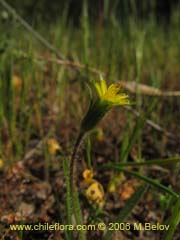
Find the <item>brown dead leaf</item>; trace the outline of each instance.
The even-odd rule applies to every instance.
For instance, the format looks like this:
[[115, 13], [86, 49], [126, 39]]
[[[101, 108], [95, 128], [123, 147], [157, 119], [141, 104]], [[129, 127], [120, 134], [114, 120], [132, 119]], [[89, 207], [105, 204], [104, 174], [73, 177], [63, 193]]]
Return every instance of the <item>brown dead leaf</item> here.
[[35, 208], [34, 204], [23, 202], [21, 202], [18, 208], [18, 211], [23, 218], [26, 218], [33, 214], [35, 210]]
[[0, 221], [6, 223], [7, 224], [11, 224], [15, 222], [18, 222], [22, 220], [22, 217], [20, 213], [16, 213], [13, 212], [6, 214], [2, 216], [1, 215]]
[[140, 183], [136, 180], [129, 180], [127, 181], [123, 184], [123, 185], [119, 187], [119, 191], [118, 191], [120, 195], [120, 199], [124, 201], [130, 198], [134, 193], [136, 188], [139, 184]]

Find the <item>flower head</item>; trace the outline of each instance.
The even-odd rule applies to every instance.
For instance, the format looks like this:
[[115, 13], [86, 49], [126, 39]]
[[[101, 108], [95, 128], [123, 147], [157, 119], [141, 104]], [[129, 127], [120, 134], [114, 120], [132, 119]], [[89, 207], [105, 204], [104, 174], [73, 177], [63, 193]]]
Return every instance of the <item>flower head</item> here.
[[89, 203], [93, 205], [95, 207], [102, 208], [104, 204], [104, 190], [102, 186], [98, 181], [94, 181], [88, 188], [85, 193], [85, 195]]
[[93, 178], [94, 177], [94, 173], [93, 169], [85, 169], [82, 174], [84, 179], [83, 183], [81, 184], [85, 186], [85, 189], [84, 194], [89, 203], [90, 204], [94, 207], [102, 208], [104, 204], [104, 191], [103, 187], [100, 182]]
[[59, 144], [56, 139], [52, 138], [48, 139], [47, 142], [48, 150], [51, 155], [54, 155], [58, 152], [56, 151], [60, 151], [61, 150], [61, 146]]
[[22, 87], [22, 80], [19, 76], [15, 75], [13, 75], [12, 80], [12, 85], [16, 92], [17, 90], [17, 92], [20, 91], [21, 91]]
[[101, 78], [100, 83], [95, 83], [95, 88], [97, 92], [98, 96], [98, 100], [97, 98], [96, 100], [91, 102], [89, 109], [86, 114], [81, 124], [81, 129], [84, 133], [90, 130], [96, 126], [97, 124], [104, 116], [113, 106], [124, 105], [129, 105], [130, 103], [129, 99], [127, 95], [123, 93], [119, 93], [120, 89], [120, 85], [118, 84], [112, 84], [108, 87], [107, 88], [106, 82], [102, 79]]
[[121, 87], [120, 84], [111, 84], [108, 88], [106, 82], [102, 79], [101, 78], [100, 83], [95, 83], [95, 87], [99, 96], [100, 100], [102, 101], [106, 101], [113, 105], [117, 106], [118, 105], [129, 105], [130, 103], [128, 96], [129, 95], [127, 95], [123, 93], [119, 93]]
[[0, 158], [0, 169], [2, 169], [4, 165], [4, 161]]
[[92, 169], [85, 169], [83, 172], [83, 177], [85, 180], [92, 179], [94, 177], [94, 173]]

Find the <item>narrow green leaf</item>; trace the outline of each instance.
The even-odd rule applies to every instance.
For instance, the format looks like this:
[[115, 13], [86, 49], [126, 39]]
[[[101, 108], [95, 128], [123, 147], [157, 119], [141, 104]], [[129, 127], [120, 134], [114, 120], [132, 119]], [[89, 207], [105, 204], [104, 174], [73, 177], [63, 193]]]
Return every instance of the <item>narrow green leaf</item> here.
[[[143, 195], [147, 187], [148, 186], [144, 185], [142, 187], [141, 185], [129, 200], [128, 199], [125, 206], [120, 213], [115, 222], [116, 222], [120, 223], [124, 221], [132, 211], [135, 206], [139, 201]], [[103, 238], [103, 240], [107, 240], [111, 239], [112, 235], [114, 231], [112, 230], [111, 232], [109, 229]]]
[[167, 240], [171, 240], [173, 239], [173, 235], [176, 229], [176, 228], [180, 222], [180, 196], [179, 196], [173, 209], [172, 215], [169, 220], [168, 223], [170, 226], [168, 230], [165, 234], [164, 238], [162, 239]]
[[137, 121], [131, 136], [129, 142], [129, 143], [125, 149], [121, 154], [121, 159], [122, 157], [121, 161], [124, 162], [125, 162], [125, 160], [133, 146], [136, 141], [140, 135], [143, 128], [144, 128], [146, 121], [146, 120], [149, 116], [153, 110], [156, 104], [156, 102], [154, 99], [150, 104], [148, 109], [147, 112], [142, 115], [139, 115], [138, 119], [137, 117]]
[[[78, 191], [76, 186], [73, 187], [72, 200], [73, 208], [75, 216], [77, 226], [78, 225], [83, 225], [83, 219], [82, 215], [81, 208], [79, 200], [79, 196]], [[85, 230], [81, 230], [80, 232], [79, 230], [79, 238], [77, 239], [82, 240], [86, 240], [86, 232]]]
[[63, 170], [65, 175], [66, 185], [66, 207], [67, 219], [67, 223], [70, 224], [71, 224], [71, 220], [72, 210], [71, 204], [70, 189], [70, 182], [69, 171], [68, 164], [66, 159], [64, 159], [63, 164]]
[[[72, 209], [71, 202], [70, 185], [70, 178], [69, 174], [70, 176], [69, 170], [68, 163], [67, 159], [64, 159], [63, 164], [63, 169], [65, 177], [66, 183], [66, 208], [67, 220], [67, 224], [69, 225], [73, 223], [71, 223]], [[69, 234], [65, 234], [68, 236], [66, 236], [68, 240], [71, 239], [72, 239], [72, 232], [67, 233]]]
[[[78, 193], [78, 191], [76, 187], [74, 187], [73, 192], [71, 195], [70, 186], [70, 174], [69, 170], [68, 161], [65, 159], [63, 162], [63, 168], [66, 180], [66, 204], [67, 222], [68, 224], [72, 224], [71, 218], [74, 209], [75, 218], [76, 220], [76, 224], [82, 225], [83, 223], [82, 215], [81, 210]], [[85, 240], [86, 238], [86, 231], [79, 231], [79, 240]], [[65, 236], [69, 239], [72, 239], [72, 232], [69, 232], [67, 236]], [[72, 208], [73, 206], [73, 209]]]
[[109, 167], [110, 167], [114, 165], [121, 167], [130, 166], [135, 166], [139, 167], [144, 166], [161, 165], [166, 165], [175, 164], [179, 162], [180, 162], [180, 155], [179, 157], [175, 157], [164, 159], [160, 159], [150, 160], [142, 162], [130, 162], [114, 163], [107, 164], [104, 166]]
[[108, 168], [110, 168], [122, 171], [129, 174], [133, 175], [142, 180], [159, 189], [160, 190], [161, 190], [177, 198], [178, 196], [178, 194], [174, 192], [174, 191], [167, 187], [161, 184], [155, 180], [151, 179], [151, 178], [144, 176], [139, 173], [135, 171], [128, 170], [124, 168], [120, 167], [116, 165], [111, 165], [113, 166], [108, 166]]

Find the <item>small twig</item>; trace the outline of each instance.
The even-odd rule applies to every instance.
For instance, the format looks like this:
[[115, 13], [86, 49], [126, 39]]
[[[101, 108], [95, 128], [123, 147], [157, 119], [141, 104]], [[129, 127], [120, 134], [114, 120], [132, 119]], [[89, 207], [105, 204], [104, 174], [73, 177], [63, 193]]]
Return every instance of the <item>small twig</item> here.
[[[52, 58], [44, 59], [44, 57], [38, 56], [36, 56], [37, 59], [42, 60], [43, 60], [54, 63], [61, 65], [65, 65], [72, 68], [84, 69], [88, 66], [87, 65], [80, 63], [72, 61], [66, 60], [54, 59]], [[96, 68], [88, 67], [88, 71], [97, 75], [104, 75], [104, 73], [97, 69]]]
[[121, 81], [121, 85], [125, 88], [132, 93], [136, 93], [138, 88], [138, 90], [139, 94], [148, 96], [165, 97], [179, 97], [180, 95], [180, 91], [160, 90], [162, 89], [156, 88], [145, 84], [134, 82], [136, 81]]
[[6, 1], [2, 0], [0, 0], [0, 4], [11, 14], [12, 14], [13, 17], [20, 22], [22, 26], [34, 36], [37, 40], [41, 42], [41, 44], [42, 44], [56, 55], [58, 59], [65, 59], [65, 58], [62, 53], [61, 54], [57, 48], [56, 48], [51, 44], [41, 35], [35, 30], [33, 29], [31, 25], [30, 25], [17, 13], [15, 9], [10, 6]]

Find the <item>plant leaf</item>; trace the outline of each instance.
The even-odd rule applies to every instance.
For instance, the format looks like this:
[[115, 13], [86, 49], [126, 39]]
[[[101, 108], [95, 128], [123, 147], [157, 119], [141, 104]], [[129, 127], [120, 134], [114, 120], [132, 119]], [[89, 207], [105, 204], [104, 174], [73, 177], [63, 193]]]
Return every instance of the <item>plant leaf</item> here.
[[[71, 202], [70, 185], [70, 176], [68, 163], [67, 159], [64, 159], [63, 164], [63, 169], [65, 177], [66, 183], [66, 208], [67, 220], [67, 224], [71, 224], [72, 209]], [[72, 233], [70, 230], [68, 233], [67, 231], [66, 237], [68, 240], [72, 239]]]
[[180, 196], [179, 196], [173, 209], [172, 215], [169, 220], [168, 222], [170, 226], [168, 230], [165, 234], [163, 239], [166, 240], [171, 240], [173, 239], [173, 235], [176, 228], [180, 222]]
[[106, 164], [105, 167], [112, 167], [110, 166], [114, 165], [121, 167], [130, 166], [135, 166], [139, 167], [143, 166], [160, 165], [166, 165], [175, 164], [179, 162], [180, 162], [180, 155], [179, 157], [175, 157], [164, 159], [160, 159], [150, 160], [142, 162], [128, 162], [114, 163]]
[[160, 190], [162, 190], [167, 193], [172, 195], [172, 196], [177, 198], [179, 195], [175, 192], [169, 188], [150, 178], [142, 175], [136, 171], [127, 170], [127, 169], [120, 167], [114, 164], [110, 165], [112, 166], [108, 166], [108, 168], [117, 169], [115, 170], [120, 170], [129, 174], [133, 175], [138, 178], [155, 187], [159, 189]]

